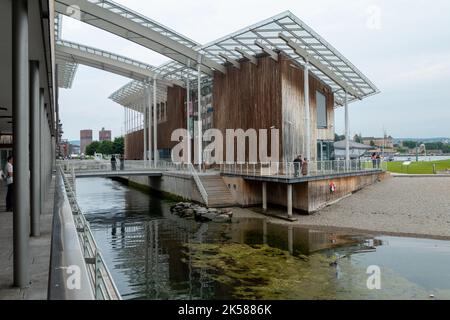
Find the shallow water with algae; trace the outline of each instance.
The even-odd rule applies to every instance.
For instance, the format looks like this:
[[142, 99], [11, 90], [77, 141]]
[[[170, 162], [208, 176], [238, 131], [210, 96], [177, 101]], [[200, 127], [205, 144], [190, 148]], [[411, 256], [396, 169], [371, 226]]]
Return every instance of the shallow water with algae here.
[[[329, 232], [269, 223], [264, 219], [234, 219], [233, 224], [200, 223], [175, 217], [170, 212], [171, 202], [127, 187], [117, 182], [104, 179], [80, 179], [77, 183], [78, 200], [92, 227], [94, 234], [121, 294], [127, 299], [321, 299], [450, 299], [450, 241], [393, 237], [378, 235], [349, 235], [339, 231]], [[367, 273], [373, 265], [380, 270], [378, 281], [372, 282], [377, 274]], [[372, 288], [372, 283], [377, 283], [380, 289]]]

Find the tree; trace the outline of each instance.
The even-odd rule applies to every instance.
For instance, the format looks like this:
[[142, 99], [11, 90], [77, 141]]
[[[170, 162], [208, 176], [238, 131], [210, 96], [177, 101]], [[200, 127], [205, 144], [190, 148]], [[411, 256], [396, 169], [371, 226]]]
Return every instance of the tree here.
[[99, 149], [96, 151], [104, 155], [109, 155], [113, 154], [114, 149], [113, 151], [114, 146], [113, 142], [109, 141], [102, 141], [100, 144]]
[[357, 143], [363, 143], [362, 136], [357, 134], [354, 136], [354, 141]]
[[405, 147], [411, 149], [415, 149], [419, 144], [415, 141], [403, 141], [402, 143], [404, 148]]
[[124, 153], [124, 137], [118, 137], [117, 139], [116, 137], [113, 143], [113, 153], [116, 154], [123, 155]]
[[374, 141], [372, 139], [370, 142], [370, 146], [375, 147], [376, 147], [376, 145]]
[[100, 143], [98, 141], [94, 141], [86, 147], [86, 155], [90, 156], [94, 156], [95, 153], [100, 152], [98, 151], [100, 148]]
[[341, 135], [335, 134], [335, 142], [342, 141], [346, 139], [345, 135]]
[[442, 148], [442, 151], [447, 154], [449, 154], [450, 152], [450, 144], [444, 144]]

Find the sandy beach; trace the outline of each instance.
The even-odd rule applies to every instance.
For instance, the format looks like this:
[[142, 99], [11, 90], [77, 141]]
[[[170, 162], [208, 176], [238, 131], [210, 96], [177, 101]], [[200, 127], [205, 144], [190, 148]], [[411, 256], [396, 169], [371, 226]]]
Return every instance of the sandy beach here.
[[[366, 188], [310, 216], [300, 215], [294, 215], [298, 220], [295, 224], [307, 227], [313, 227], [323, 229], [336, 228], [353, 232], [367, 232], [398, 235], [450, 239], [450, 177], [394, 177]], [[251, 216], [256, 217], [262, 216], [249, 209], [236, 208], [235, 213], [237, 217]], [[287, 224], [290, 222], [274, 218], [267, 218], [278, 223]]]

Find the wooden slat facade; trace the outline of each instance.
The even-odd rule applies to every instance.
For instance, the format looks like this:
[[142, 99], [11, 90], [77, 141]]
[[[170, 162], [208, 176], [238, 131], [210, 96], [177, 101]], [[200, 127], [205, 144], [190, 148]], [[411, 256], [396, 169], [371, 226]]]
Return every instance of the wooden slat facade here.
[[[304, 72], [303, 67], [280, 53], [278, 63], [269, 57], [258, 58], [258, 67], [249, 62], [241, 62], [241, 69], [229, 67], [226, 75], [216, 72], [214, 76], [213, 101], [214, 105], [214, 119], [215, 127], [225, 133], [227, 129], [266, 129], [270, 131], [271, 126], [280, 129], [280, 161], [293, 161], [298, 154], [306, 155], [303, 144], [305, 135]], [[311, 149], [312, 160], [316, 160], [318, 140], [334, 140], [334, 96], [330, 89], [318, 79], [310, 74], [310, 80]], [[323, 93], [327, 100], [327, 129], [321, 129], [317, 127], [316, 91]], [[270, 151], [270, 142], [268, 147]]]
[[[281, 136], [282, 120], [281, 74], [280, 64], [268, 57], [258, 58], [258, 67], [249, 62], [241, 62], [241, 69], [237, 69], [233, 67], [227, 67], [227, 74], [216, 72], [214, 76], [213, 98], [214, 114], [214, 124], [215, 128], [221, 130], [224, 136], [227, 129], [242, 129], [245, 131], [252, 128], [256, 130], [265, 129], [269, 130], [273, 127], [280, 130]], [[224, 142], [224, 158], [226, 156], [225, 140]], [[271, 156], [270, 141], [268, 151]], [[281, 155], [281, 147], [279, 151]]]
[[[186, 109], [185, 105], [186, 101], [186, 89], [185, 89], [178, 86], [168, 87], [166, 109], [167, 114], [166, 117], [167, 120], [158, 124], [158, 136], [157, 141], [158, 145], [158, 149], [171, 149], [178, 143], [174, 142], [171, 142], [171, 136], [173, 131], [180, 128], [186, 128]], [[125, 157], [129, 160], [143, 160], [144, 136], [144, 129], [127, 135], [125, 139]], [[148, 137], [148, 130], [145, 131]], [[152, 144], [153, 142], [153, 136], [152, 138]]]
[[167, 117], [166, 115], [167, 121], [162, 123], [158, 124], [158, 149], [171, 149], [178, 143], [174, 142], [171, 142], [171, 135], [174, 130], [182, 128], [186, 128], [186, 109], [185, 105], [186, 101], [186, 89], [178, 86], [168, 87], [167, 98]]
[[[269, 155], [271, 155], [270, 128], [280, 129], [280, 161], [293, 161], [297, 155], [305, 155], [304, 139], [305, 135], [304, 74], [303, 67], [283, 54], [280, 54], [278, 63], [269, 57], [258, 58], [258, 66], [246, 61], [242, 62], [240, 70], [229, 65], [226, 74], [215, 72], [213, 89], [214, 127], [222, 131], [225, 138], [226, 129], [241, 129], [245, 131], [249, 129], [267, 129], [269, 133]], [[334, 141], [334, 96], [330, 88], [314, 76], [310, 74], [309, 82], [310, 90], [311, 153], [312, 161], [317, 160], [317, 140]], [[176, 86], [168, 88], [167, 101], [167, 121], [158, 124], [158, 149], [171, 149], [178, 143], [170, 141], [172, 132], [177, 129], [186, 127], [186, 89]], [[127, 136], [126, 155], [128, 159], [142, 159], [143, 141], [143, 130]], [[316, 92], [320, 92], [327, 98], [327, 128], [317, 128], [317, 119]], [[226, 159], [226, 139], [224, 139], [224, 156]], [[248, 160], [248, 146], [246, 147]]]
[[[300, 65], [288, 59], [285, 55], [280, 55], [280, 59], [282, 67], [282, 99], [283, 121], [282, 147], [283, 151], [283, 161], [292, 161], [299, 155], [306, 156], [306, 151], [304, 145], [304, 139], [306, 135], [305, 116], [304, 89], [304, 68]], [[320, 140], [330, 141], [334, 140], [334, 95], [330, 88], [313, 75], [310, 74], [309, 79], [310, 105], [311, 143], [311, 153], [312, 161], [317, 160], [317, 141]], [[320, 92], [326, 97], [327, 105], [327, 128], [318, 128], [317, 123], [317, 115], [316, 92]]]
[[128, 160], [143, 160], [144, 140], [144, 130], [140, 130], [126, 135], [125, 138], [125, 159]]

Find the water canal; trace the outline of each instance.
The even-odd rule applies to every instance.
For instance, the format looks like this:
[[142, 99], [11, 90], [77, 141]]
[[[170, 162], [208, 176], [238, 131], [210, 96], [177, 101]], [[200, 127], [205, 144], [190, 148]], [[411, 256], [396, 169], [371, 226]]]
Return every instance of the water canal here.
[[[350, 235], [337, 232], [324, 232], [269, 223], [264, 219], [235, 218], [232, 224], [203, 224], [173, 216], [170, 212], [170, 202], [106, 179], [78, 179], [77, 186], [79, 204], [85, 213], [119, 290], [125, 299], [431, 299], [450, 299], [450, 241], [404, 238], [384, 236]], [[378, 266], [381, 271], [381, 289], [369, 290], [367, 284], [368, 276], [367, 271], [369, 266]]]

